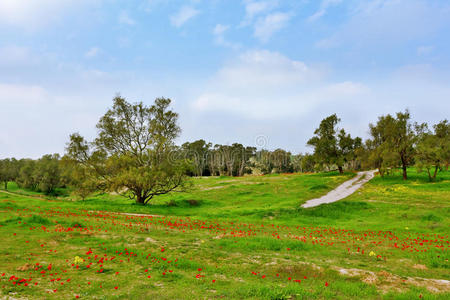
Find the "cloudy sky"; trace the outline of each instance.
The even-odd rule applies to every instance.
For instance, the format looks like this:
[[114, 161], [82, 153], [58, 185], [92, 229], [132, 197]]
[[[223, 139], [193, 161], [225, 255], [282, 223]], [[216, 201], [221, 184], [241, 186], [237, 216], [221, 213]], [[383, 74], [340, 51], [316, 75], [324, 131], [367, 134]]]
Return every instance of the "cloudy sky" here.
[[281, 147], [297, 153], [307, 151], [306, 142], [323, 117], [336, 112], [342, 121], [339, 125], [354, 135], [367, 137], [368, 123], [375, 122], [379, 115], [410, 109], [414, 121], [435, 123], [450, 116], [450, 1], [428, 0], [194, 0], [0, 0], [0, 157], [39, 157], [47, 153], [63, 153], [70, 132], [79, 132], [91, 140], [96, 134], [95, 124], [111, 104], [117, 92], [131, 102], [142, 101], [150, 105], [155, 97], [164, 96], [174, 100], [173, 108], [180, 114], [180, 123], [183, 131], [178, 143], [202, 138], [215, 143], [240, 143], [261, 146], [271, 149]]

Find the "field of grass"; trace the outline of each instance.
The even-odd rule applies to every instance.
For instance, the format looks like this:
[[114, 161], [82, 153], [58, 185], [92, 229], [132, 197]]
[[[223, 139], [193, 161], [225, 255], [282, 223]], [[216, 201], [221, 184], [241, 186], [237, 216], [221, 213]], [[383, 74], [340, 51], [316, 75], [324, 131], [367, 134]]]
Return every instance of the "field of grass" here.
[[[194, 187], [190, 192], [161, 196], [152, 205], [145, 207], [133, 204], [130, 200], [117, 195], [98, 194], [84, 201], [74, 201], [67, 193], [58, 198], [39, 198], [39, 194], [22, 190], [12, 183], [9, 187], [12, 193], [0, 192], [0, 297], [61, 299], [68, 298], [143, 299], [147, 298], [170, 299], [200, 298], [307, 299], [327, 298], [402, 299], [448, 299], [450, 295], [449, 249], [450, 207], [450, 173], [440, 173], [438, 182], [429, 183], [425, 174], [417, 174], [411, 168], [408, 182], [402, 181], [400, 174], [384, 178], [376, 177], [354, 194], [342, 201], [309, 209], [299, 208], [307, 200], [322, 195], [354, 175], [349, 173], [275, 175], [237, 178], [222, 177], [193, 179]], [[147, 214], [154, 216], [125, 215], [123, 212]]]

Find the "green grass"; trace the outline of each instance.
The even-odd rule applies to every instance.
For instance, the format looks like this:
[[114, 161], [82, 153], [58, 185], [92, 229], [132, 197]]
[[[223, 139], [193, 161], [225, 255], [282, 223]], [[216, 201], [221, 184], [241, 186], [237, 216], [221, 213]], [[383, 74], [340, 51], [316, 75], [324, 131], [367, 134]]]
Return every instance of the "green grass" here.
[[[299, 175], [275, 175], [236, 178], [222, 177], [193, 179], [195, 188], [188, 192], [161, 196], [151, 206], [143, 207], [117, 195], [97, 194], [84, 201], [76, 201], [67, 194], [56, 198], [39, 198], [40, 194], [20, 189], [13, 184], [9, 185], [10, 194], [0, 192], [0, 276], [0, 297], [55, 299], [80, 297], [114, 299], [144, 298], [177, 299], [183, 298], [316, 299], [380, 298], [393, 299], [412, 299], [421, 296], [427, 299], [447, 299], [450, 287], [440, 286], [435, 282], [416, 279], [421, 278], [450, 280], [448, 257], [449, 243], [450, 173], [440, 173], [438, 182], [429, 183], [425, 174], [417, 174], [412, 168], [409, 172], [410, 180], [404, 182], [399, 175], [384, 178], [376, 177], [354, 194], [342, 201], [305, 210], [299, 206], [309, 199], [322, 195], [354, 175], [332, 173]], [[126, 216], [110, 212], [147, 213], [162, 216], [148, 217]], [[19, 282], [22, 278], [31, 280], [27, 286]], [[86, 261], [74, 263], [76, 255]]]

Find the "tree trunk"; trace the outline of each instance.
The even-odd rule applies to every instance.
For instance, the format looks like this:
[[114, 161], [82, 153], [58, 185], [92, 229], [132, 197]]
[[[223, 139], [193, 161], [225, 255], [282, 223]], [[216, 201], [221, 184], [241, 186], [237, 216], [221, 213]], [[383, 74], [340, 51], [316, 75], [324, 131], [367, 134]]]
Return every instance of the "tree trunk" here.
[[339, 173], [342, 174], [343, 174], [343, 170], [342, 166], [338, 166]]
[[403, 176], [403, 180], [407, 180], [407, 170], [406, 165], [404, 165], [402, 166]]
[[401, 156], [402, 167], [403, 175], [403, 180], [407, 180], [407, 167], [406, 162], [403, 156]]
[[433, 182], [436, 178], [439, 166], [436, 165], [435, 168], [433, 176]]
[[428, 167], [426, 167], [427, 172], [429, 179], [430, 182], [434, 180], [433, 179], [430, 172], [430, 168]]
[[145, 205], [145, 199], [142, 197], [141, 193], [137, 193], [136, 196], [136, 203], [138, 204]]
[[8, 181], [6, 181], [5, 180], [4, 185], [5, 190], [7, 190]]

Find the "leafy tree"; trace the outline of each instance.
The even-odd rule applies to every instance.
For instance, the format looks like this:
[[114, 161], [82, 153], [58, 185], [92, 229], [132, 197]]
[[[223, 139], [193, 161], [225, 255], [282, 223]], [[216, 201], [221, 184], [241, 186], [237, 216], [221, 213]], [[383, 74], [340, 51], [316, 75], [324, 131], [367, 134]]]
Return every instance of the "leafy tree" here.
[[13, 159], [6, 158], [8, 159], [0, 160], [0, 182], [4, 182], [4, 189], [7, 190], [8, 188], [8, 182], [11, 181], [15, 181], [17, 178], [19, 174], [19, 163], [16, 159], [12, 158]]
[[256, 153], [256, 155], [254, 158], [254, 169], [253, 173], [260, 174], [269, 174], [272, 172], [273, 168], [273, 162], [271, 156], [271, 152], [267, 150], [263, 149]]
[[322, 120], [318, 128], [314, 132], [315, 136], [308, 140], [307, 145], [314, 147], [314, 154], [319, 162], [330, 165], [337, 165], [339, 172], [343, 174], [343, 165], [348, 162], [349, 159], [354, 157], [354, 150], [361, 145], [361, 138], [352, 139], [350, 135], [346, 133], [344, 129], [338, 130], [336, 127], [340, 120], [335, 113], [334, 114]]
[[207, 158], [209, 150], [212, 145], [211, 143], [207, 143], [202, 139], [200, 139], [191, 143], [187, 142], [182, 145], [182, 151], [184, 152], [184, 156], [192, 161], [194, 166], [194, 172], [196, 176], [202, 176], [206, 170], [207, 164]]
[[19, 172], [19, 175], [16, 181], [17, 183], [21, 188], [25, 188], [34, 190], [36, 189], [38, 185], [38, 181], [35, 170], [37, 163], [38, 162], [30, 159], [24, 159], [21, 164], [22, 165]]
[[291, 157], [291, 153], [286, 151], [282, 149], [275, 149], [271, 154], [271, 158], [274, 168], [271, 172], [282, 173], [292, 172]]
[[396, 167], [397, 162], [401, 165], [403, 174], [403, 179], [407, 180], [407, 167], [412, 163], [414, 152], [414, 145], [416, 137], [410, 121], [410, 114], [407, 109], [404, 113], [400, 112], [396, 114], [396, 117], [389, 115], [379, 117], [377, 124], [369, 124], [370, 131], [372, 138], [373, 155], [372, 160], [378, 164], [379, 168]]
[[55, 192], [55, 188], [60, 187], [61, 183], [61, 177], [60, 158], [58, 154], [49, 155], [45, 155], [36, 162], [34, 170], [34, 178], [36, 181], [36, 189], [47, 194], [51, 194]]
[[306, 153], [303, 157], [301, 163], [302, 172], [314, 172], [315, 170], [316, 161], [315, 160], [314, 155]]
[[435, 181], [439, 169], [444, 165], [448, 166], [450, 154], [450, 125], [447, 120], [444, 120], [434, 126], [434, 132], [430, 131], [425, 124], [419, 125], [416, 124], [416, 130], [418, 133], [418, 141], [416, 147], [416, 154], [415, 158], [417, 167], [419, 171], [426, 170], [430, 181]]
[[448, 120], [444, 120], [439, 123], [433, 126], [435, 133], [436, 136], [441, 147], [441, 166], [445, 166], [446, 170], [448, 170], [448, 168], [450, 161], [450, 124]]
[[176, 157], [177, 150], [174, 144], [174, 139], [180, 134], [180, 129], [177, 124], [178, 114], [169, 109], [171, 99], [157, 98], [152, 106], [147, 107], [141, 102], [133, 104], [128, 103], [124, 98], [118, 96], [113, 99], [113, 107], [106, 112], [97, 125], [99, 134], [92, 144], [87, 143], [83, 137], [76, 133], [71, 135], [67, 150], [67, 157], [82, 165], [90, 174], [90, 178], [94, 178], [97, 186], [108, 191], [114, 191], [128, 196], [139, 204], [148, 204], [153, 197], [175, 191], [179, 191], [186, 187], [186, 173], [190, 166], [183, 160]]

